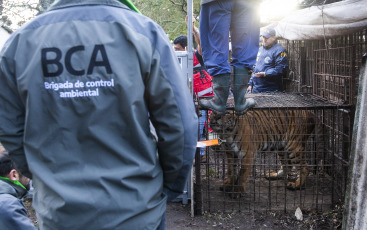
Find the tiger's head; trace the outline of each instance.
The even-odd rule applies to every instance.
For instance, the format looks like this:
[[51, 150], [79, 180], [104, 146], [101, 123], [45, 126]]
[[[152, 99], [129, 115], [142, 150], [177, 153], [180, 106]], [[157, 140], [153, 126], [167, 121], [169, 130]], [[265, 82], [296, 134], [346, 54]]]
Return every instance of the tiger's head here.
[[209, 123], [210, 127], [214, 132], [218, 134], [218, 135], [222, 140], [226, 140], [227, 143], [233, 143], [233, 140], [237, 132], [237, 128], [238, 128], [237, 124], [238, 118], [233, 112], [226, 113], [225, 115], [219, 115], [212, 112], [209, 117]]
[[210, 127], [214, 131], [218, 133], [232, 133], [235, 128], [237, 119], [236, 117], [237, 116], [232, 113], [227, 113], [224, 115], [219, 115], [215, 113], [212, 112], [209, 117], [209, 121]]

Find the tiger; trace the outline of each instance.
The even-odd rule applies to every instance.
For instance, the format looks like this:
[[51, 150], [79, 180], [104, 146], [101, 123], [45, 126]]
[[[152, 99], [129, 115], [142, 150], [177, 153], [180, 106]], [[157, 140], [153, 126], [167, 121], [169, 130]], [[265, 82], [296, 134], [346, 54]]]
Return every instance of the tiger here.
[[[244, 115], [238, 116], [230, 112], [224, 115], [219, 115], [212, 112], [210, 116], [210, 128], [216, 133], [223, 142], [221, 147], [226, 151], [226, 156], [227, 174], [222, 188], [226, 191], [232, 191], [236, 194], [243, 194], [246, 190], [246, 183], [250, 172], [257, 152], [267, 150], [274, 151], [278, 151], [278, 157], [280, 158], [281, 166], [280, 170], [276, 172], [265, 173], [266, 179], [277, 179], [281, 178], [289, 173], [291, 169], [295, 166], [299, 172], [296, 181], [287, 183], [287, 188], [295, 190], [303, 187], [308, 174], [308, 170], [305, 153], [306, 143], [310, 135], [314, 132], [317, 121], [318, 120], [313, 112], [309, 110], [281, 110], [265, 109], [263, 110], [250, 110]], [[237, 161], [240, 160], [238, 174]]]

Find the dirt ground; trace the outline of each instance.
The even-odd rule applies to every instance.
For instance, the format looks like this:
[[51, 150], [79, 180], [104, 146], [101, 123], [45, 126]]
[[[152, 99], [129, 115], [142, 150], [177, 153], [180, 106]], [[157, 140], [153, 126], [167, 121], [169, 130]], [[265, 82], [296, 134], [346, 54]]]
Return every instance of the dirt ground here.
[[303, 213], [303, 220], [297, 220], [296, 216], [292, 213], [276, 212], [231, 213], [233, 214], [213, 213], [204, 213], [204, 215], [192, 217], [190, 215], [190, 206], [184, 206], [179, 203], [170, 203], [167, 208], [166, 214], [167, 216], [167, 229], [183, 230], [196, 229], [236, 229], [253, 230], [251, 229], [262, 230], [268, 229], [274, 230], [297, 229], [341, 229], [342, 211], [340, 208], [336, 207], [336, 209], [328, 213], [319, 214], [317, 213]]
[[[307, 203], [313, 204], [313, 200], [302, 194], [316, 194], [310, 190], [315, 190], [315, 185], [314, 181], [318, 179], [320, 185], [329, 183], [319, 172], [317, 179], [311, 172], [308, 178], [307, 186], [303, 190], [295, 191], [291, 191], [284, 190], [283, 180], [275, 181], [269, 181], [263, 178], [260, 170], [255, 169], [253, 174], [248, 183], [248, 191], [245, 196], [233, 199], [220, 190], [223, 181], [217, 178], [222, 178], [225, 170], [214, 166], [222, 165], [223, 160], [216, 165], [214, 161], [222, 158], [212, 154], [207, 163], [201, 165], [202, 169], [201, 175], [208, 175], [201, 180], [204, 201], [203, 210], [209, 210], [206, 206], [210, 201], [211, 210], [223, 210], [210, 213], [206, 211], [201, 215], [191, 216], [191, 204], [184, 205], [180, 202], [168, 204], [166, 212], [167, 226], [168, 230], [224, 229], [233, 230], [237, 229], [250, 230], [272, 230], [305, 229], [309, 230], [330, 229], [341, 229], [342, 223], [343, 206], [333, 206], [329, 205], [323, 212], [317, 212], [312, 206], [302, 211], [303, 220], [298, 220], [295, 215], [297, 205], [292, 208], [287, 209], [287, 214], [283, 211], [259, 211], [263, 204], [262, 203], [274, 195], [271, 200], [279, 205], [286, 198], [281, 195], [286, 191], [287, 197], [290, 201], [296, 201], [298, 197], [303, 197], [303, 201]], [[221, 206], [224, 202], [227, 206], [226, 207], [234, 206], [240, 203], [245, 207], [247, 203], [253, 211], [244, 211], [240, 212], [235, 208], [225, 209]], [[27, 199], [25, 203], [30, 217], [37, 227], [37, 219], [34, 211], [31, 206], [31, 200]], [[259, 154], [259, 160], [258, 165], [272, 165], [260, 160], [264, 158]], [[332, 204], [326, 199], [322, 201], [326, 204]], [[316, 191], [319, 195], [324, 191], [320, 189]], [[207, 168], [215, 170], [212, 174]], [[265, 192], [271, 188], [271, 193]], [[262, 189], [260, 192], [255, 189]], [[281, 188], [281, 192], [276, 190]], [[327, 190], [325, 194], [330, 194]], [[291, 207], [291, 202], [287, 205]], [[210, 193], [205, 190], [209, 189]], [[256, 194], [256, 198], [252, 195]]]
[[[303, 213], [303, 220], [297, 220], [294, 213], [272, 212], [235, 213], [228, 214], [218, 213], [204, 213], [204, 215], [200, 216], [191, 217], [191, 209], [190, 205], [182, 205], [182, 203], [169, 203], [166, 210], [167, 226], [168, 230], [215, 229], [226, 229], [230, 230], [234, 229], [253, 230], [276, 230], [299, 229], [308, 229], [312, 230], [317, 229], [341, 229], [342, 211], [342, 207], [335, 207], [335, 209], [327, 213], [320, 214], [313, 212], [310, 213], [306, 212]], [[38, 226], [35, 212], [31, 206], [31, 199], [26, 199], [25, 204], [29, 216], [36, 226]]]

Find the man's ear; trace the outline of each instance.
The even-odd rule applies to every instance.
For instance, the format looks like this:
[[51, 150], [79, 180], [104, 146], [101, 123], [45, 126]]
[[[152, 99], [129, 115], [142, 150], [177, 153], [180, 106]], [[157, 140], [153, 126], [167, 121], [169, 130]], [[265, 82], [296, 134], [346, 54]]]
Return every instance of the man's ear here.
[[19, 173], [14, 169], [12, 169], [8, 175], [7, 177], [13, 181], [19, 180]]

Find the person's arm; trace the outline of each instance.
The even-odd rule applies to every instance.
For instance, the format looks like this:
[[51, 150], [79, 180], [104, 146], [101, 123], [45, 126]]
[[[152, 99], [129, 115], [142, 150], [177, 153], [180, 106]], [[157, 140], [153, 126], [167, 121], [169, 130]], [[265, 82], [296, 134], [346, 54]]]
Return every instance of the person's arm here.
[[[197, 43], [197, 49], [200, 55], [202, 55], [201, 47], [200, 36], [199, 29], [195, 27], [195, 23], [196, 21], [194, 17], [193, 18], [192, 23], [193, 23], [192, 27], [193, 29], [193, 33], [195, 40]], [[186, 16], [185, 21], [187, 25], [188, 20], [188, 16]]]
[[201, 45], [200, 40], [200, 36], [198, 28], [194, 27], [193, 28], [193, 34], [195, 39], [197, 43], [197, 49], [200, 55], [202, 55]]
[[265, 72], [256, 72], [258, 73], [254, 73], [253, 76], [256, 77], [260, 78], [261, 77], [265, 77]]
[[[17, 80], [15, 74], [15, 60], [11, 59], [11, 55], [7, 56], [3, 49], [1, 54], [0, 61], [0, 131], [0, 141], [5, 148], [9, 153], [9, 155], [15, 163], [17, 170], [27, 177], [32, 178], [31, 174], [29, 171], [24, 151], [23, 140], [25, 117], [25, 108], [18, 91]], [[8, 46], [7, 51], [9, 52], [14, 48]]]
[[20, 202], [18, 199], [12, 196], [7, 194], [3, 194], [1, 198], [0, 205], [0, 229], [20, 229], [35, 230], [36, 228], [33, 224], [31, 220], [28, 218], [26, 209], [25, 208]]
[[285, 50], [281, 50], [275, 53], [275, 63], [273, 68], [271, 68], [267, 69], [264, 73], [266, 78], [277, 77], [284, 75], [286, 72], [287, 67], [288, 69], [288, 61], [287, 54]]
[[150, 115], [150, 119], [156, 131], [158, 139], [157, 143], [159, 159], [163, 170], [164, 180], [164, 189], [168, 196], [168, 200], [172, 200], [182, 193], [191, 169], [196, 148], [198, 123], [193, 101], [189, 91], [186, 78], [183, 74], [178, 61], [168, 39], [161, 29], [159, 34], [160, 38], [154, 41], [155, 45], [151, 60], [151, 67], [145, 81], [146, 89], [146, 99]]

